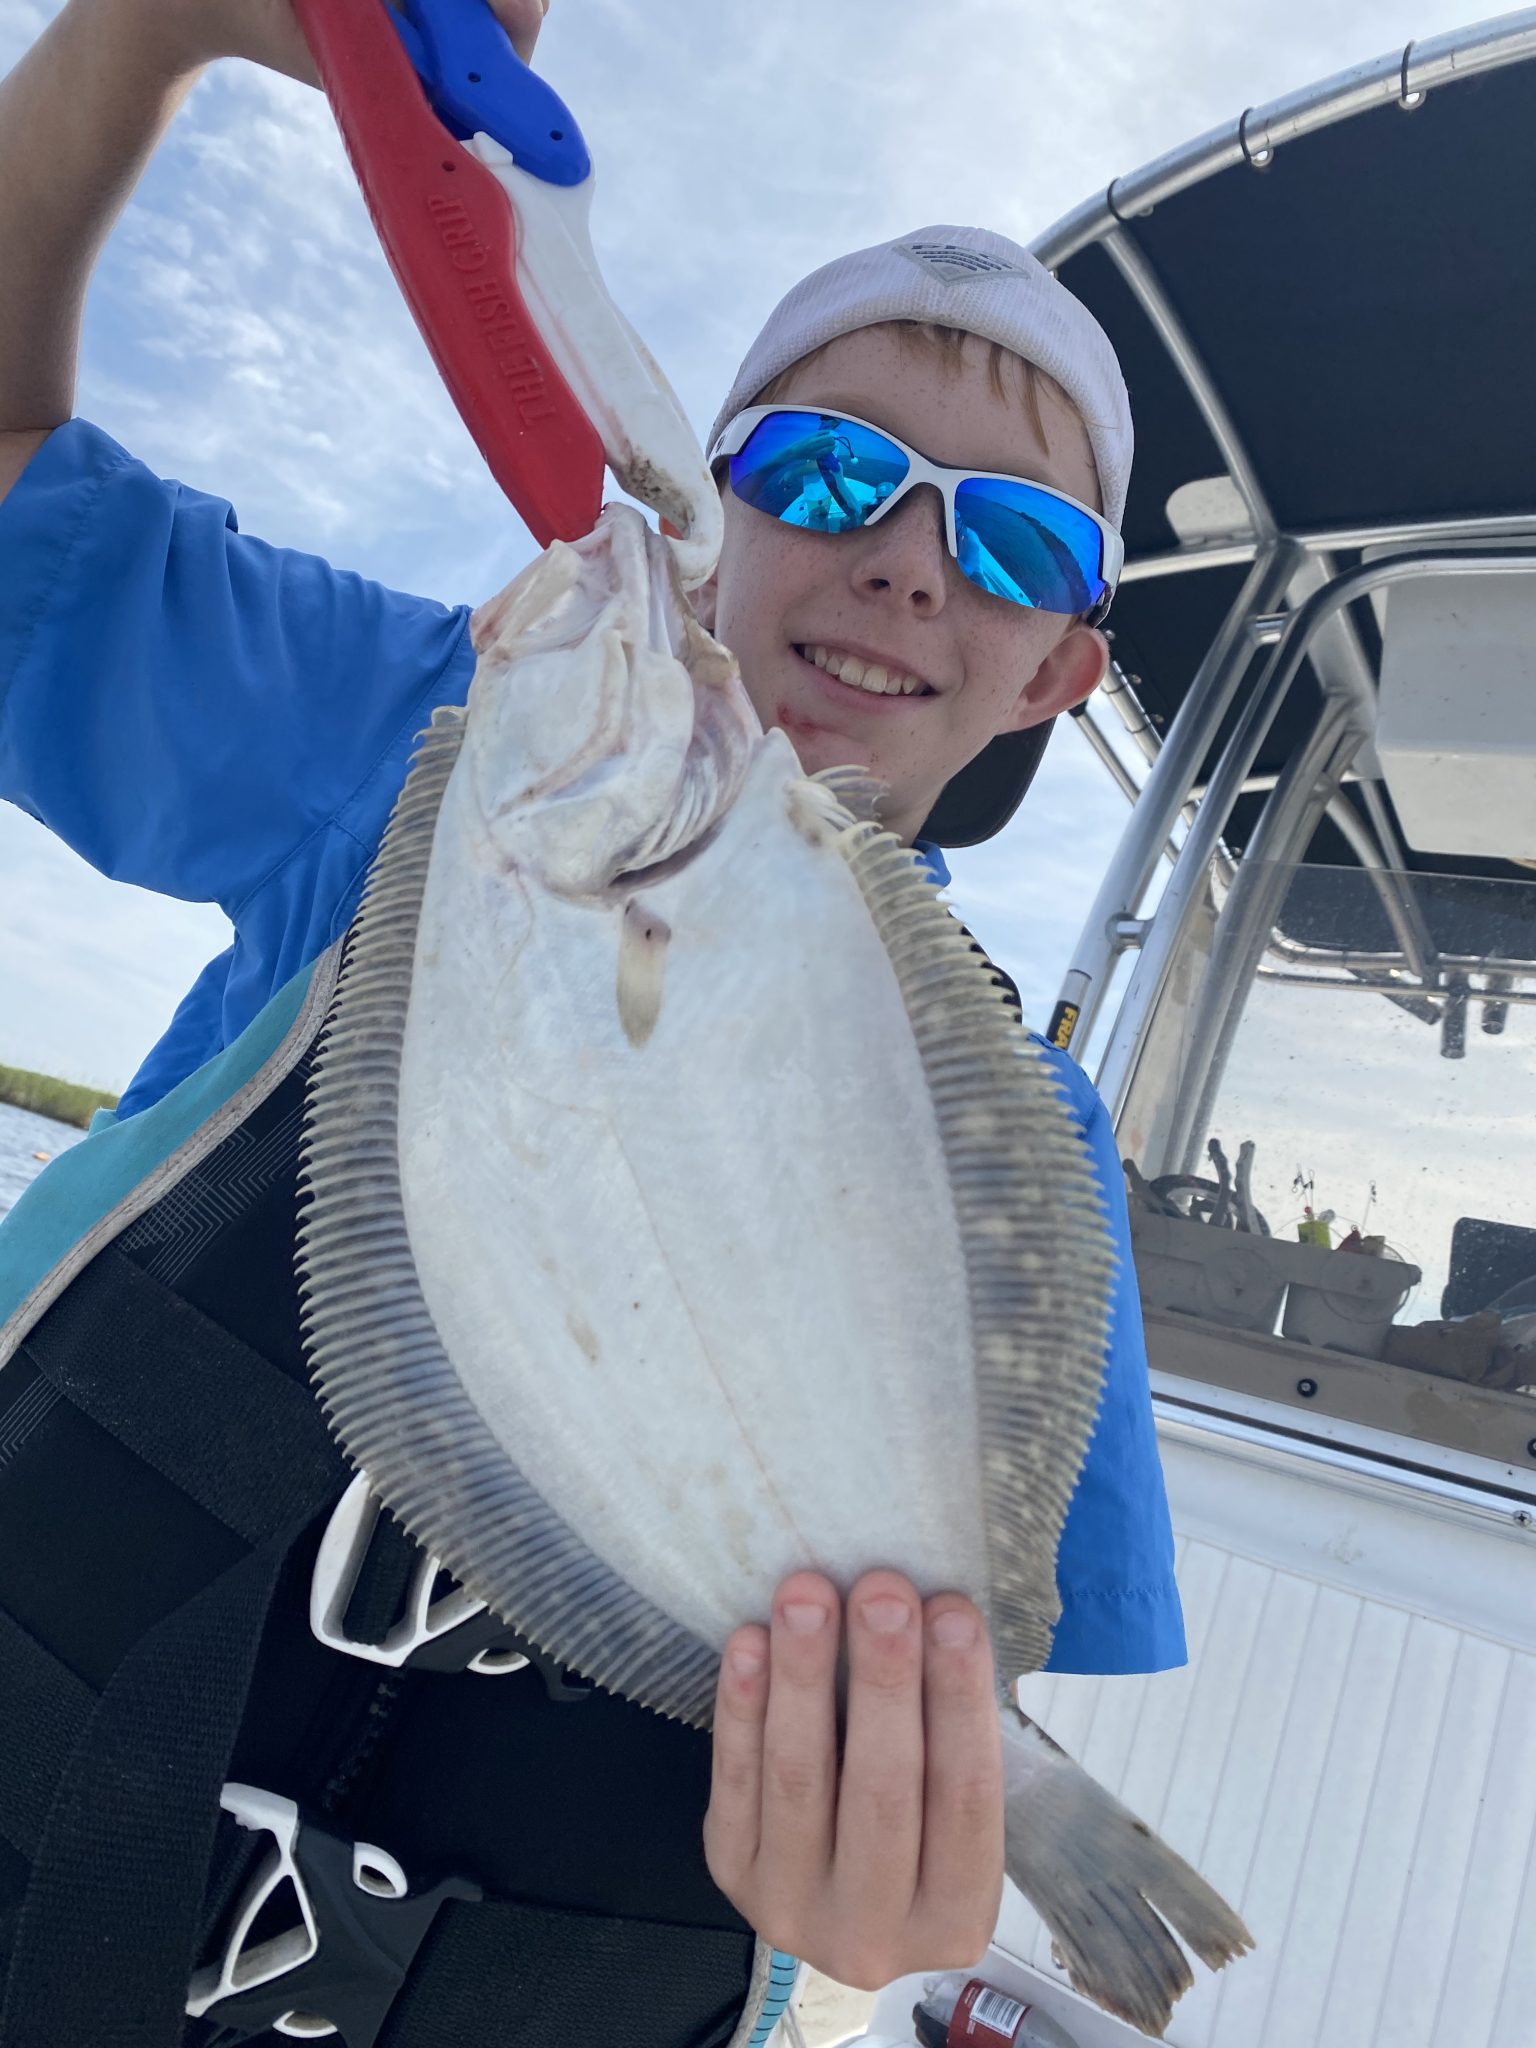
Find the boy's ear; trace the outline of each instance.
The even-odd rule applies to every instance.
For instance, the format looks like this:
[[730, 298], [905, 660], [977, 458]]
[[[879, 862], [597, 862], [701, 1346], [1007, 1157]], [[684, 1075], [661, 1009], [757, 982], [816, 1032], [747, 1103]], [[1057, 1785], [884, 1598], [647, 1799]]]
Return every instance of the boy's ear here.
[[1040, 664], [1031, 680], [1024, 686], [1004, 730], [1024, 731], [1072, 709], [1091, 695], [1106, 673], [1109, 661], [1109, 645], [1100, 631], [1079, 621], [1070, 626]]

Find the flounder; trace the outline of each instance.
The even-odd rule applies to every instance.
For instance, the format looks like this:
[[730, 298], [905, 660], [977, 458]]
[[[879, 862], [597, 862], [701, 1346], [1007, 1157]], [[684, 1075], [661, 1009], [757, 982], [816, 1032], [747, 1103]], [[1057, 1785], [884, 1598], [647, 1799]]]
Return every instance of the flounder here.
[[731, 657], [698, 625], [676, 581], [667, 545], [631, 508], [610, 507], [587, 540], [553, 547], [474, 620], [478, 668], [466, 712], [441, 711], [422, 745], [374, 871], [311, 1088], [300, 1265], [313, 1372], [340, 1440], [409, 1532], [509, 1623], [561, 1664], [661, 1713], [707, 1724], [722, 1645], [793, 1569], [814, 1565], [846, 1587], [869, 1567], [896, 1567], [926, 1593], [958, 1587], [983, 1607], [1002, 1677], [1008, 1872], [1044, 1917], [1077, 1987], [1144, 2030], [1160, 2034], [1191, 1971], [1169, 1925], [1213, 1968], [1250, 1945], [1244, 1926], [1207, 1885], [1018, 1712], [1011, 1681], [1044, 1663], [1057, 1614], [1055, 1551], [1100, 1396], [1112, 1259], [1098, 1188], [1053, 1076], [913, 853], [874, 822], [872, 786], [855, 770], [806, 777], [783, 734], [761, 731]]

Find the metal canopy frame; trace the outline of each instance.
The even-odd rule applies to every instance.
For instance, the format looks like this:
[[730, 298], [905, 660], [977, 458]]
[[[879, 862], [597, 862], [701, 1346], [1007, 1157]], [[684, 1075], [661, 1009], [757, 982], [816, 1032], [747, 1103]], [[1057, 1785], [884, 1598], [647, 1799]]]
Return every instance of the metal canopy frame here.
[[[1384, 558], [1332, 577], [1286, 617], [1277, 634], [1267, 616], [1259, 619], [1249, 641], [1273, 640], [1272, 652], [1242, 709], [1180, 849], [1155, 917], [1145, 924], [1129, 918], [1105, 936], [1111, 948], [1137, 943], [1140, 956], [1101, 1066], [1098, 1083], [1114, 1116], [1124, 1103], [1149, 1024], [1220, 849], [1221, 835], [1273, 718], [1324, 630], [1347, 606], [1372, 592], [1409, 581], [1536, 572], [1535, 545], [1526, 549], [1417, 551]], [[1200, 1001], [1200, 1022], [1193, 1031], [1202, 1108], [1236, 1023], [1242, 990], [1275, 940], [1274, 924], [1287, 876], [1373, 727], [1375, 695], [1344, 669], [1306, 743], [1274, 785], [1242, 862], [1235, 867]], [[1409, 893], [1390, 898], [1403, 945], [1402, 954], [1370, 956], [1373, 967], [1415, 973], [1423, 994], [1435, 990], [1441, 966]], [[1151, 874], [1168, 836], [1143, 790], [1116, 855], [1127, 871]], [[1364, 865], [1377, 881], [1402, 885], [1406, 878], [1384, 867], [1375, 848]], [[1185, 1165], [1191, 1116], [1184, 1117], [1184, 1141], [1169, 1147]], [[1536, 963], [1500, 962], [1498, 970], [1536, 973]], [[1146, 787], [1172, 751], [1163, 748]], [[1464, 961], [1457, 966], [1481, 971], [1482, 961]], [[1394, 994], [1412, 994], [1409, 984], [1395, 984]], [[1323, 949], [1300, 948], [1307, 958]]]
[[[1111, 1029], [1097, 1078], [1113, 1117], [1123, 1109], [1161, 992], [1214, 871], [1226, 891], [1194, 1032], [1195, 1066], [1185, 1072], [1164, 1157], [1149, 1170], [1184, 1170], [1224, 1066], [1247, 986], [1259, 974], [1375, 993], [1431, 1017], [1466, 1003], [1468, 972], [1536, 976], [1536, 963], [1442, 957], [1426, 925], [1368, 747], [1375, 720], [1376, 666], [1349, 606], [1370, 592], [1410, 579], [1536, 569], [1536, 496], [1528, 513], [1346, 522], [1285, 531], [1218, 384], [1136, 234], [1135, 223], [1182, 191], [1245, 163], [1262, 172], [1288, 142], [1386, 105], [1414, 112], [1432, 91], [1536, 57], [1536, 7], [1397, 51], [1255, 110], [1114, 184], [1034, 241], [1034, 253], [1052, 269], [1095, 244], [1111, 262], [1179, 375], [1243, 508], [1246, 530], [1132, 556], [1122, 578], [1129, 584], [1206, 569], [1243, 569], [1243, 579], [1161, 742], [1136, 697], [1133, 679], [1114, 669], [1109, 694], [1149, 765], [1139, 788], [1090, 712], [1079, 723], [1134, 808], [1096, 896], [1061, 988], [1055, 1036], [1079, 1057], [1100, 1014], [1119, 955], [1140, 952]], [[1296, 942], [1275, 928], [1286, 863], [1300, 859], [1321, 817], [1330, 816], [1377, 890], [1398, 950], [1346, 956]], [[1290, 761], [1272, 776], [1254, 776], [1259, 747], [1305, 662], [1322, 690], [1322, 712]], [[1229, 858], [1223, 838], [1239, 797], [1263, 786], [1269, 793], [1241, 863]], [[1174, 865], [1153, 917], [1138, 914], [1163, 859]], [[1338, 557], [1381, 547], [1404, 552], [1341, 571]], [[1203, 786], [1200, 772], [1229, 721], [1226, 745]], [[1351, 776], [1364, 813], [1341, 792]]]
[[1245, 113], [1126, 177], [1113, 181], [1105, 192], [1065, 216], [1031, 243], [1034, 255], [1054, 270], [1088, 245], [1100, 241], [1116, 227], [1146, 216], [1158, 205], [1215, 174], [1246, 162], [1255, 169], [1267, 168], [1277, 150], [1288, 142], [1386, 104], [1416, 112], [1431, 91], [1536, 55], [1536, 9], [1527, 8], [1430, 39], [1410, 42], [1401, 53], [1393, 52]]

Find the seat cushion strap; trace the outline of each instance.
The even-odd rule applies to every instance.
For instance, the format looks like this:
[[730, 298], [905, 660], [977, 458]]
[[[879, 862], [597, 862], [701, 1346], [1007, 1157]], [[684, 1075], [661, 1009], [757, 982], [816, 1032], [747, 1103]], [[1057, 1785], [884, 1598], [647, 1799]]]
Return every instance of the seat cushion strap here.
[[379, 2037], [384, 2048], [543, 2048], [543, 2043], [591, 2041], [617, 2027], [626, 2048], [723, 2048], [735, 2031], [751, 1981], [754, 1941], [748, 1933], [611, 1918], [515, 1901], [444, 1905]]
[[0, 1833], [28, 1860], [35, 1854], [60, 1776], [95, 1707], [98, 1695], [81, 1678], [10, 1616], [0, 1610], [0, 1724], [5, 1762], [0, 1774]]
[[105, 1247], [28, 1336], [22, 1347], [38, 1370], [79, 1409], [250, 1545], [256, 1545], [340, 1486], [343, 1467], [312, 1393], [147, 1273], [117, 1247]]
[[19, 1922], [0, 2022], [0, 2048], [174, 2048], [182, 2038], [184, 2000], [201, 1932], [202, 1902], [225, 1779], [268, 1609], [288, 1551], [304, 1530], [301, 1522], [277, 1532], [141, 1638], [120, 1663], [64, 1770], [46, 1823]]

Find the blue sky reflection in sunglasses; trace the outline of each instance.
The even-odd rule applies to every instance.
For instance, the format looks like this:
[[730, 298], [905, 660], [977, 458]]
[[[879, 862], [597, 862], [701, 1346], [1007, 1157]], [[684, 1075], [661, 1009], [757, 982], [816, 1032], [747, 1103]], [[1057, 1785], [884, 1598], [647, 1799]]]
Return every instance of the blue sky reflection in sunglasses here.
[[748, 505], [794, 527], [833, 534], [856, 530], [869, 523], [909, 480], [935, 483], [944, 496], [958, 565], [969, 581], [987, 593], [1030, 608], [1068, 615], [1087, 613], [1105, 598], [1109, 587], [1103, 571], [1107, 528], [1091, 511], [1059, 493], [1025, 480], [934, 465], [888, 433], [846, 416], [792, 408], [751, 408], [725, 429], [718, 450], [728, 455], [732, 490]]

